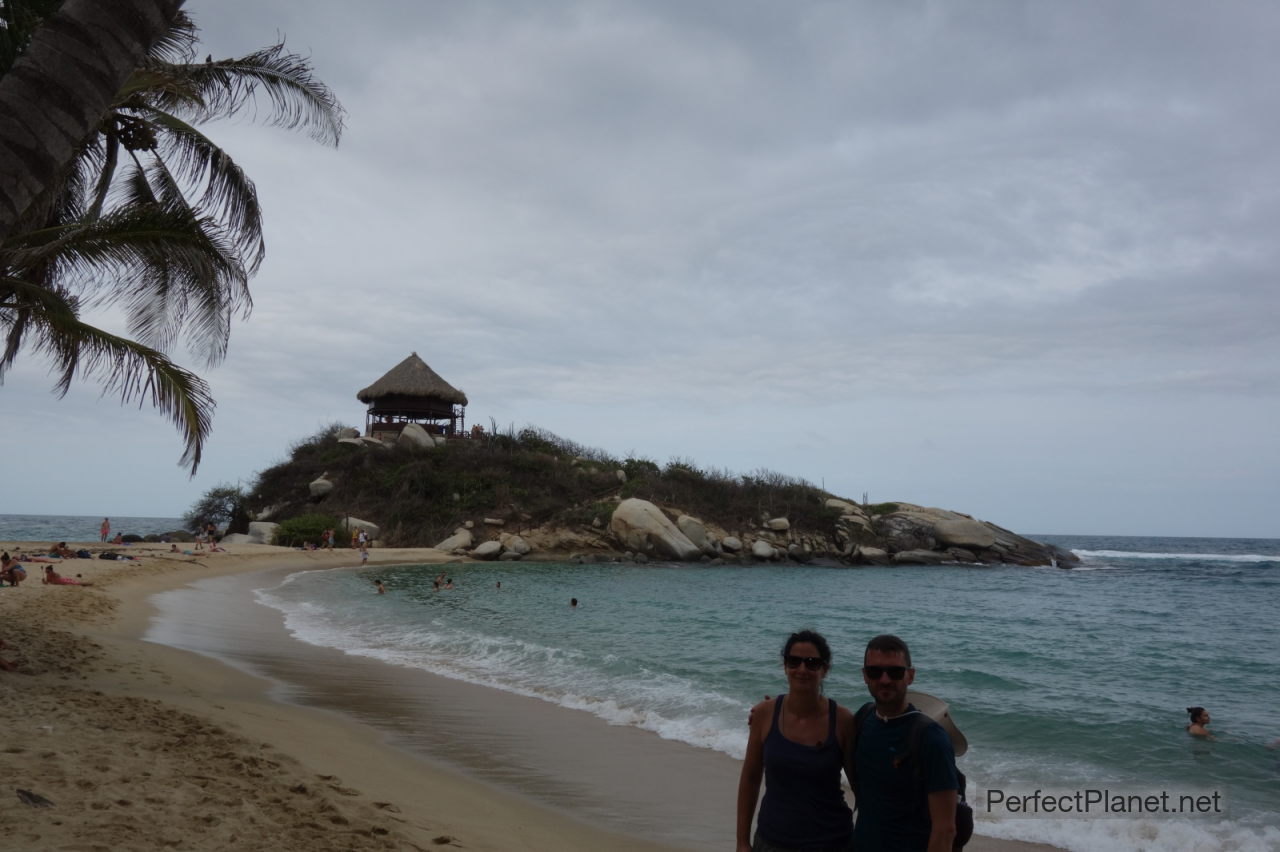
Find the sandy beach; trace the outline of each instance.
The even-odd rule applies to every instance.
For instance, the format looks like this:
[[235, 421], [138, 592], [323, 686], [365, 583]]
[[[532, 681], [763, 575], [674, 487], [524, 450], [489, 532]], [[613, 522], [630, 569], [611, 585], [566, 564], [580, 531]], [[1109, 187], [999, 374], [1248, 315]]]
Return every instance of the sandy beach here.
[[[0, 590], [0, 636], [9, 645], [0, 655], [18, 664], [17, 672], [0, 672], [7, 722], [0, 767], [11, 789], [0, 796], [0, 833], [19, 849], [47, 849], [309, 849], [637, 850], [719, 848], [721, 837], [731, 841], [737, 761], [527, 698], [424, 674], [420, 678], [348, 660], [339, 652], [302, 646], [257, 608], [233, 603], [256, 574], [351, 565], [351, 551], [328, 553], [241, 544], [224, 553], [182, 556], [161, 545], [135, 545], [127, 550], [138, 562], [74, 560], [61, 572], [94, 583], [87, 588], [42, 586], [34, 576], [20, 587]], [[272, 675], [267, 679], [182, 648], [182, 635], [216, 629], [258, 653], [254, 668]], [[153, 596], [209, 580], [194, 593], [191, 615], [165, 644], [143, 640], [154, 620]], [[370, 564], [436, 563], [450, 558], [432, 549], [371, 550]], [[978, 837], [967, 848], [979, 852], [1050, 848]], [[415, 723], [396, 726], [397, 702], [413, 703]], [[13, 791], [25, 790], [53, 803], [45, 808], [29, 804]]]

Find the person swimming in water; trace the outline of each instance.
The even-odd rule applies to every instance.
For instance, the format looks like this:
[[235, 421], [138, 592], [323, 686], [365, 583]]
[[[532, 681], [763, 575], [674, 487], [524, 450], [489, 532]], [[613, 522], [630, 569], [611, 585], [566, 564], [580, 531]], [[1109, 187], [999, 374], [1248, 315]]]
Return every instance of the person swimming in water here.
[[1211, 721], [1211, 717], [1208, 711], [1203, 707], [1189, 707], [1185, 710], [1189, 715], [1190, 723], [1185, 727], [1189, 735], [1212, 740], [1216, 738], [1208, 731], [1206, 727]]

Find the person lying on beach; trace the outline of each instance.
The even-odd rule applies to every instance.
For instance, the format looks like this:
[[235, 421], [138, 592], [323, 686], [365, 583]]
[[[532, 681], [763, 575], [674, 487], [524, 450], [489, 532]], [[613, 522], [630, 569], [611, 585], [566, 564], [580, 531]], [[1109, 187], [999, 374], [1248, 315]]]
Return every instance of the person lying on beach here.
[[1212, 733], [1208, 731], [1206, 727], [1211, 721], [1210, 715], [1206, 709], [1202, 707], [1188, 707], [1186, 710], [1190, 718], [1190, 722], [1186, 727], [1187, 732], [1192, 736], [1201, 737], [1211, 740], [1215, 739]]
[[18, 561], [10, 557], [9, 553], [6, 551], [0, 554], [0, 581], [8, 582], [10, 586], [18, 586], [27, 576], [26, 571]]
[[68, 548], [65, 541], [50, 545], [50, 555], [62, 558], [76, 558], [75, 552]]
[[52, 566], [46, 566], [45, 571], [45, 575], [42, 579], [42, 584], [55, 585], [88, 586], [93, 584], [80, 579], [76, 579], [63, 577], [55, 571]]

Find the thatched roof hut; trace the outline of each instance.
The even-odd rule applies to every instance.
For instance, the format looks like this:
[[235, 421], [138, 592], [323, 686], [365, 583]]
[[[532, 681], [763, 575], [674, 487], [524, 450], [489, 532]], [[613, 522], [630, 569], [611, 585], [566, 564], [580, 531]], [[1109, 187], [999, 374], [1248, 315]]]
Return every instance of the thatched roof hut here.
[[467, 398], [465, 394], [448, 383], [433, 370], [414, 352], [372, 384], [357, 393], [357, 398], [368, 405], [366, 434], [373, 436], [380, 432], [398, 434], [406, 422], [417, 422], [430, 426], [429, 430], [454, 434], [461, 430]]

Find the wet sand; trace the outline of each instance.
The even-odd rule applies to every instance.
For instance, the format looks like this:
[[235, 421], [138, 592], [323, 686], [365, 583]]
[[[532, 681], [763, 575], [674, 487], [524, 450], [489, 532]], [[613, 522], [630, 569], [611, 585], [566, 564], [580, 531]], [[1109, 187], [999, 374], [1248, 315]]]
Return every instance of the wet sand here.
[[[738, 761], [540, 701], [299, 643], [288, 635], [277, 612], [252, 601], [252, 592], [291, 570], [352, 564], [351, 553], [319, 554], [234, 544], [231, 552], [188, 561], [157, 552], [138, 565], [75, 562], [102, 585], [87, 589], [25, 586], [0, 593], [1, 635], [23, 641], [26, 675], [3, 673], [1, 694], [22, 719], [0, 761], [0, 772], [57, 802], [53, 809], [34, 809], [0, 796], [0, 832], [25, 831], [23, 848], [116, 848], [165, 849], [179, 836], [185, 849], [404, 849], [458, 846], [473, 849], [731, 849]], [[438, 551], [371, 551], [371, 564], [444, 561]], [[969, 849], [992, 852], [1049, 848], [976, 837]], [[155, 594], [166, 616], [156, 622]], [[62, 658], [57, 666], [32, 657]]]

